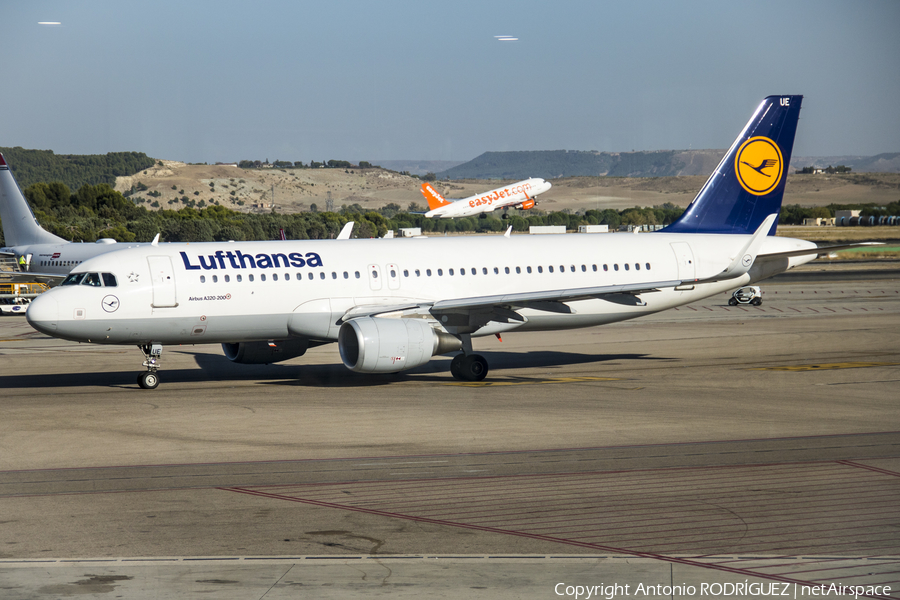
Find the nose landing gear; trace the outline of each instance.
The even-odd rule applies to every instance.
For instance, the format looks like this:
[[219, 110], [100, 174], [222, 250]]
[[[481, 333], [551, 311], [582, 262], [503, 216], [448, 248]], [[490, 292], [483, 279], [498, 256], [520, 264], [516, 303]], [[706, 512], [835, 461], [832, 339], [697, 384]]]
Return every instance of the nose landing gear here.
[[137, 378], [138, 385], [143, 389], [155, 389], [159, 384], [159, 378], [158, 371], [160, 367], [159, 362], [162, 350], [162, 344], [145, 344], [139, 346], [146, 359], [143, 364], [148, 370], [139, 374]]

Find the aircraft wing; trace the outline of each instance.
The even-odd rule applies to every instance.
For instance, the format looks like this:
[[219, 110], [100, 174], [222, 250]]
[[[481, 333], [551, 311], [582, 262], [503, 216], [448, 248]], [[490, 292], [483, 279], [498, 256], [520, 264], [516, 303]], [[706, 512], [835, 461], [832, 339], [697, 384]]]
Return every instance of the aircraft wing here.
[[660, 288], [672, 287], [691, 282], [673, 281], [662, 281], [649, 283], [597, 286], [583, 288], [552, 290], [544, 290], [537, 292], [471, 297], [435, 301], [410, 299], [394, 303], [359, 305], [352, 308], [343, 315], [341, 322], [362, 317], [370, 317], [392, 313], [404, 313], [404, 316], [432, 316], [439, 319], [443, 315], [453, 315], [495, 312], [513, 320], [525, 320], [514, 312], [514, 309], [529, 308], [550, 312], [563, 313], [573, 313], [571, 309], [565, 302], [594, 298], [606, 299], [621, 304], [637, 305], [642, 303], [635, 297], [642, 293], [658, 292]]
[[675, 287], [679, 285], [691, 283], [678, 280], [671, 281], [647, 282], [636, 284], [624, 284], [553, 290], [544, 290], [531, 292], [442, 300], [435, 302], [431, 305], [430, 312], [434, 314], [474, 311], [499, 307], [522, 308], [532, 308], [554, 312], [572, 312], [561, 303], [595, 298], [600, 299], [612, 299], [626, 295], [635, 296], [644, 293], [658, 292], [660, 288]]

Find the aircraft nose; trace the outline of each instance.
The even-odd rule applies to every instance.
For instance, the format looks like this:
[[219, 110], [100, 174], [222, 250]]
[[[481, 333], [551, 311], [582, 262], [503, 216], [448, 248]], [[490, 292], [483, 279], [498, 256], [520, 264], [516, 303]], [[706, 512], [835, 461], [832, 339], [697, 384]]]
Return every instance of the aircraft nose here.
[[26, 312], [26, 319], [31, 326], [40, 332], [51, 334], [56, 331], [59, 318], [59, 304], [56, 299], [47, 294], [43, 294], [38, 296], [30, 303]]

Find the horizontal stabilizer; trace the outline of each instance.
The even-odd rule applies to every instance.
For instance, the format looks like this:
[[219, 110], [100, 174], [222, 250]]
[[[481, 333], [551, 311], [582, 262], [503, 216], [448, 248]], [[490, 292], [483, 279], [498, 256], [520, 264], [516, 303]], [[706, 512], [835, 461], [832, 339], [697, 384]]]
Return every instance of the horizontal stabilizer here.
[[765, 254], [760, 254], [758, 258], [764, 258], [766, 259], [784, 257], [784, 258], [815, 255], [820, 256], [824, 256], [836, 251], [854, 248], [865, 247], [873, 247], [873, 249], [886, 244], [879, 242], [860, 242], [854, 243], [824, 246], [818, 246], [814, 248], [773, 253]]

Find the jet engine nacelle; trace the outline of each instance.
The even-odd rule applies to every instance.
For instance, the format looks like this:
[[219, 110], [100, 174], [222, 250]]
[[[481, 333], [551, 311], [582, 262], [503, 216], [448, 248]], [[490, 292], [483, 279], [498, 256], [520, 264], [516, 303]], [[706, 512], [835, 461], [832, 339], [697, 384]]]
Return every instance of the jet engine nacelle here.
[[338, 338], [339, 351], [344, 365], [353, 371], [365, 373], [392, 373], [417, 367], [430, 361], [433, 356], [461, 349], [461, 341], [445, 332], [438, 331], [425, 321], [418, 319], [407, 319], [367, 317], [349, 320], [341, 325]]
[[309, 346], [308, 340], [301, 338], [281, 340], [270, 342], [253, 342], [223, 343], [222, 347], [226, 358], [233, 362], [243, 364], [269, 364], [291, 359], [303, 355]]

